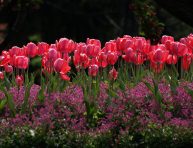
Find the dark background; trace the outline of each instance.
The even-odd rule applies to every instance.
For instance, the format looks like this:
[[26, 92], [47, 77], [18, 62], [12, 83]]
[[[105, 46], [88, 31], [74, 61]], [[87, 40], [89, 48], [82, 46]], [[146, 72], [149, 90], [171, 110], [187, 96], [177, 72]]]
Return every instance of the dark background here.
[[134, 36], [142, 35], [156, 44], [160, 39], [161, 35], [166, 34], [174, 36], [176, 40], [187, 35], [193, 31], [193, 5], [191, 4], [191, 0], [146, 0], [0, 0], [0, 50], [8, 49], [15, 45], [20, 47], [31, 41], [35, 42], [42, 41], [53, 43], [58, 39], [62, 37], [70, 38], [78, 42], [84, 42], [88, 37], [100, 39], [103, 44], [107, 41], [126, 34]]

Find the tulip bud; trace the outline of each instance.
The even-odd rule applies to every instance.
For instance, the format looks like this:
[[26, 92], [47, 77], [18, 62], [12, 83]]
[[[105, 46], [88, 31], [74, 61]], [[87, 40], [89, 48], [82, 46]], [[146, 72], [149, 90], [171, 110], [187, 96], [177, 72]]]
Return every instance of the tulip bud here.
[[116, 52], [109, 52], [107, 55], [107, 60], [108, 64], [113, 65], [117, 62], [118, 58], [118, 56]]
[[111, 79], [116, 80], [118, 75], [118, 73], [114, 67], [113, 68], [109, 73], [110, 80]]
[[16, 65], [13, 65], [17, 68], [24, 69], [28, 68], [29, 64], [29, 58], [24, 56], [16, 56], [15, 59], [14, 64]]
[[10, 65], [6, 65], [4, 66], [5, 72], [10, 73], [14, 72], [13, 71], [13, 67]]
[[4, 78], [4, 73], [2, 72], [0, 72], [0, 79], [3, 80]]
[[21, 76], [17, 75], [16, 78], [16, 83], [18, 86], [22, 86], [24, 81], [24, 80], [23, 76]]
[[98, 65], [94, 64], [92, 65], [90, 65], [88, 71], [89, 75], [92, 76], [96, 76], [98, 72], [99, 68]]
[[55, 60], [54, 64], [54, 68], [56, 72], [60, 72], [64, 63], [64, 60], [60, 58], [56, 59], [58, 60]]
[[26, 56], [31, 57], [35, 57], [36, 56], [38, 52], [38, 47], [33, 43], [31, 42], [27, 44], [24, 48], [25, 52], [26, 52]]

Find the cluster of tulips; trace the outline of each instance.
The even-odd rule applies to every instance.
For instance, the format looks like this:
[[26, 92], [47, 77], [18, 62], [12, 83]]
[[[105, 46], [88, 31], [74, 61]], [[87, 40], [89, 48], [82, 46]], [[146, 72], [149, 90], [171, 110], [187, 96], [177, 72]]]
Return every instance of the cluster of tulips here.
[[128, 63], [132, 63], [135, 65], [142, 65], [146, 62], [148, 62], [153, 71], [157, 73], [161, 72], [165, 64], [175, 65], [181, 59], [181, 65], [183, 70], [188, 71], [190, 67], [192, 61], [193, 55], [193, 34], [191, 34], [186, 37], [180, 39], [180, 41], [174, 41], [174, 38], [171, 36], [162, 36], [160, 43], [156, 45], [151, 45], [150, 41], [142, 37], [132, 37], [128, 35], [123, 36], [105, 43], [104, 47], [101, 46], [101, 42], [96, 39], [87, 39], [85, 43], [77, 43], [70, 39], [62, 38], [55, 43], [50, 45], [44, 42], [40, 42], [36, 44], [31, 42], [24, 46], [20, 47], [15, 46], [8, 50], [3, 50], [0, 59], [0, 64], [1, 70], [0, 75], [0, 79], [4, 79], [4, 73], [12, 73], [14, 72], [17, 84], [21, 86], [24, 80], [23, 73], [29, 67], [29, 63], [31, 59], [37, 56], [41, 56], [41, 61], [42, 73], [50, 73], [57, 72], [63, 80], [71, 80], [67, 73], [71, 71], [72, 62], [79, 73], [80, 69], [88, 69], [88, 75], [93, 77], [97, 76], [100, 68], [102, 69], [110, 65], [111, 69], [109, 72], [109, 77], [115, 80], [118, 75], [118, 73], [114, 65], [121, 59]]

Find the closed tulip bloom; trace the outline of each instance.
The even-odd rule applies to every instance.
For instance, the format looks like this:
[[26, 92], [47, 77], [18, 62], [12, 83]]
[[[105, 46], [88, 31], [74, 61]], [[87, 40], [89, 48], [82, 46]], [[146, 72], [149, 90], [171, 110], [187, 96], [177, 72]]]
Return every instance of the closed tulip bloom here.
[[89, 45], [87, 44], [91, 44], [99, 47], [100, 48], [101, 48], [101, 44], [100, 40], [95, 39], [91, 39], [87, 38], [86, 44]]
[[164, 63], [167, 59], [169, 52], [166, 50], [164, 50], [159, 48], [156, 50], [151, 52], [150, 54], [150, 58], [153, 63]]
[[60, 74], [61, 79], [66, 81], [70, 81], [70, 77], [68, 75], [64, 74]]
[[38, 53], [38, 47], [35, 45], [37, 44], [35, 44], [31, 42], [27, 44], [24, 48], [26, 55], [26, 56], [34, 58], [32, 57], [35, 57]]
[[75, 43], [73, 41], [66, 38], [61, 38], [57, 43], [57, 47], [58, 51], [65, 53], [69, 53], [73, 51], [75, 48]]
[[48, 60], [54, 62], [58, 57], [59, 59], [60, 55], [56, 49], [52, 48], [51, 47], [48, 51], [47, 55], [46, 56]]
[[144, 58], [142, 54], [140, 53], [137, 54], [136, 52], [133, 58], [133, 62], [137, 65], [139, 65], [143, 64], [144, 60]]
[[161, 43], [164, 44], [166, 44], [168, 41], [173, 42], [174, 42], [174, 38], [171, 36], [163, 35], [161, 39]]
[[116, 80], [118, 75], [118, 73], [114, 67], [110, 70], [109, 75], [110, 79]]
[[136, 54], [136, 50], [135, 52], [132, 48], [128, 48], [124, 51], [125, 53], [125, 55], [122, 55], [122, 58], [127, 62], [134, 62], [134, 57]]
[[96, 57], [98, 54], [100, 50], [101, 49], [97, 46], [90, 44], [88, 45], [87, 46], [87, 55], [90, 57]]
[[107, 60], [107, 56], [104, 52], [100, 52], [98, 56], [98, 58], [99, 66], [104, 68], [108, 65]]
[[5, 72], [10, 73], [14, 72], [13, 71], [13, 67], [10, 65], [5, 65], [4, 68]]
[[41, 56], [48, 52], [49, 46], [50, 45], [44, 42], [39, 42], [38, 45], [38, 53], [37, 54]]
[[87, 45], [84, 43], [79, 43], [75, 45], [77, 46], [76, 47], [74, 52], [78, 53], [81, 54], [79, 53], [83, 53], [87, 54]]
[[16, 83], [18, 86], [22, 86], [24, 81], [24, 80], [23, 76], [17, 75], [16, 78]]
[[0, 71], [0, 79], [3, 80], [4, 78], [4, 73]]
[[176, 55], [180, 57], [183, 56], [188, 53], [188, 49], [186, 45], [182, 43], [178, 42], [173, 42], [171, 45], [170, 53]]
[[167, 64], [176, 64], [177, 62], [177, 56], [175, 55], [168, 55], [167, 59], [166, 63], [167, 61]]
[[29, 64], [29, 58], [24, 56], [16, 56], [15, 59], [15, 65], [13, 65], [17, 68], [24, 69], [28, 68]]
[[191, 62], [192, 64], [192, 59], [191, 54], [188, 54], [182, 57], [182, 66], [183, 70], [188, 71], [190, 67]]
[[95, 77], [97, 74], [99, 69], [98, 65], [94, 64], [92, 65], [90, 65], [88, 71], [89, 75]]
[[110, 41], [111, 42], [106, 42], [105, 45], [105, 52], [116, 52], [117, 50], [116, 42]]
[[13, 55], [20, 56], [24, 56], [25, 55], [25, 51], [23, 50], [24, 49], [16, 46], [13, 46], [10, 50], [9, 48], [9, 53], [12, 58]]
[[60, 72], [62, 69], [63, 63], [64, 65], [64, 60], [60, 58], [59, 58], [55, 60], [54, 64], [54, 68], [56, 72]]
[[107, 55], [107, 63], [111, 65], [113, 65], [117, 62], [118, 58], [118, 56], [116, 52], [109, 52]]
[[5, 51], [3, 51], [2, 54], [2, 56], [0, 56], [0, 66], [2, 66], [6, 65], [10, 62], [11, 58], [9, 54], [9, 52]]

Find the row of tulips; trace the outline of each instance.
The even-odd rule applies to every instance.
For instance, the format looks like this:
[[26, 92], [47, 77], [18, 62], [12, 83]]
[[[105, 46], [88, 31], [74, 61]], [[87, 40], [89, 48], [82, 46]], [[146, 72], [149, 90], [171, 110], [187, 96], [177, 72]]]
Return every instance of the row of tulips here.
[[[72, 40], [66, 38], [62, 38], [54, 44], [50, 45], [44, 42], [39, 42], [37, 45], [31, 42], [24, 46], [20, 48], [20, 47], [15, 46], [8, 50], [3, 51], [0, 57], [0, 68], [1, 66], [0, 78], [3, 79], [4, 77], [4, 72], [11, 73], [15, 70], [20, 69], [17, 71], [28, 69], [30, 60], [31, 59], [37, 56], [41, 56], [42, 58], [41, 62], [42, 68], [42, 72], [50, 73], [55, 72], [59, 73], [60, 77], [65, 80], [70, 80], [70, 78], [67, 74], [72, 69], [68, 64], [72, 61], [78, 72], [82, 69], [88, 69], [88, 74], [93, 77], [97, 75], [99, 68], [104, 68], [111, 64], [112, 70], [110, 71], [110, 75], [113, 79], [117, 79], [117, 72], [114, 66], [117, 62], [119, 58], [124, 60], [127, 63], [132, 63], [136, 65], [142, 65], [146, 62], [150, 62], [150, 67], [157, 73], [161, 72], [165, 64], [173, 65], [177, 64], [180, 59], [183, 71], [189, 71], [193, 56], [193, 34], [191, 34], [186, 37], [179, 40], [181, 41], [174, 41], [174, 37], [164, 35], [161, 39], [160, 44], [155, 45], [151, 45], [150, 41], [142, 37], [133, 37], [126, 35], [123, 36], [105, 43], [104, 47], [101, 46], [101, 42], [96, 39], [87, 39], [86, 43], [77, 43]], [[16, 78], [20, 85], [22, 85], [22, 75], [17, 75]]]
[[[28, 77], [30, 61], [36, 58], [41, 58], [41, 69], [40, 73], [41, 79], [41, 88], [38, 94], [38, 99], [43, 104], [47, 94], [51, 99], [51, 93], [59, 90], [63, 91], [70, 78], [83, 89], [84, 97], [84, 101], [86, 110], [87, 122], [92, 126], [97, 125], [98, 118], [101, 114], [97, 107], [97, 99], [99, 95], [101, 81], [105, 82], [108, 86], [108, 93], [112, 98], [117, 96], [115, 89], [120, 88], [124, 92], [133, 82], [136, 84], [142, 80], [152, 93], [159, 107], [160, 116], [163, 116], [162, 109], [162, 95], [158, 92], [159, 76], [163, 75], [169, 81], [173, 95], [175, 93], [178, 86], [179, 73], [186, 73], [191, 80], [192, 71], [193, 45], [193, 34], [191, 34], [186, 37], [179, 40], [181, 41], [174, 41], [173, 37], [164, 35], [161, 39], [160, 43], [156, 45], [152, 45], [149, 40], [142, 37], [132, 37], [128, 35], [123, 36], [105, 43], [104, 47], [102, 47], [101, 42], [96, 39], [87, 39], [86, 43], [77, 43], [70, 39], [62, 38], [54, 44], [48, 44], [44, 42], [40, 42], [37, 44], [31, 42], [21, 48], [15, 46], [8, 50], [3, 50], [0, 59], [0, 90], [5, 94], [5, 99], [0, 99], [0, 113], [3, 108], [4, 110], [6, 103], [14, 116], [18, 113], [33, 112], [29, 104], [30, 89], [34, 83], [34, 76]], [[18, 87], [18, 98], [19, 96], [19, 90], [23, 85], [25, 90], [25, 95], [21, 109], [17, 112], [13, 98], [8, 92], [11, 87]], [[147, 74], [153, 74], [154, 78], [151, 84], [141, 79]]]

